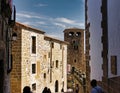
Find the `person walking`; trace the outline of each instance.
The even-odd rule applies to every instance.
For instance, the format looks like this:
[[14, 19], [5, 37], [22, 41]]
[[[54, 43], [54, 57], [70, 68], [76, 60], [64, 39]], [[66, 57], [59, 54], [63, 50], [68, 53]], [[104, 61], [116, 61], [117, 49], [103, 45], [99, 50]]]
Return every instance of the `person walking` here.
[[51, 93], [50, 87], [49, 89], [48, 87], [47, 93]]
[[48, 89], [46, 86], [42, 92], [43, 93], [47, 93]]
[[91, 82], [92, 90], [91, 88], [91, 93], [104, 93], [101, 87], [97, 85], [97, 82], [94, 78]]
[[80, 85], [76, 84], [76, 88], [75, 93], [79, 93], [79, 86]]

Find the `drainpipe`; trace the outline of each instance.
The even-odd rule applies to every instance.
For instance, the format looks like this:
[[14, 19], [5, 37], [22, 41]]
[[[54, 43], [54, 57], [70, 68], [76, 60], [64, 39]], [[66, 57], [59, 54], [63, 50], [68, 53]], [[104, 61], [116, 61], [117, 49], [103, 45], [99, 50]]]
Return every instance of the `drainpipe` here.
[[52, 64], [53, 66], [52, 61], [52, 42], [50, 42], [50, 82], [52, 82]]

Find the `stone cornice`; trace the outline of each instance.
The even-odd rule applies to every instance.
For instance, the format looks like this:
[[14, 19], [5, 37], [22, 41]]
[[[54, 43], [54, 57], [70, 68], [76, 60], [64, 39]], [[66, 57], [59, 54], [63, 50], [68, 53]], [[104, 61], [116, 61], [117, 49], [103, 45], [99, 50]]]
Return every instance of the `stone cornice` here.
[[42, 34], [46, 33], [45, 32], [35, 28], [33, 28], [27, 25], [21, 24], [23, 23], [16, 22], [16, 24], [15, 25], [20, 27], [21, 28], [25, 29], [36, 32]]

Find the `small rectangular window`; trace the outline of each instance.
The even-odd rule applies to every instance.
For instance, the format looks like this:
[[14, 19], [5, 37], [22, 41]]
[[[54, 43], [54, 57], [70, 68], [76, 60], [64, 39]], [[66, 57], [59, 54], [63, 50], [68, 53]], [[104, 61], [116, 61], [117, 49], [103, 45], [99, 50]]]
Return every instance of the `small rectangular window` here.
[[32, 91], [35, 91], [36, 89], [36, 83], [32, 84]]
[[52, 41], [51, 45], [53, 49], [54, 47], [54, 43]]
[[35, 74], [36, 72], [36, 64], [32, 64], [32, 74]]
[[117, 74], [117, 56], [111, 56], [111, 73], [115, 75]]
[[36, 37], [34, 36], [32, 36], [32, 53], [36, 53]]
[[56, 60], [56, 68], [58, 68], [58, 60]]
[[44, 79], [46, 79], [46, 73], [44, 73]]

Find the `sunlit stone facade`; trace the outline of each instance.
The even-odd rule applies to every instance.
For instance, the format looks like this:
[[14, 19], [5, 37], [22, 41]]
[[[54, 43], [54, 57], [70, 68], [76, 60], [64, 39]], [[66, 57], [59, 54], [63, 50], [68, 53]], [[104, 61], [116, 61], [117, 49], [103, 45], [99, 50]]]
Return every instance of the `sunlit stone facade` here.
[[24, 86], [30, 86], [33, 93], [42, 93], [42, 92], [45, 86], [46, 87], [50, 88], [52, 92], [61, 92], [62, 87], [65, 90], [63, 91], [67, 91], [67, 69], [66, 71], [67, 63], [67, 43], [63, 41], [53, 38], [50, 37], [45, 35], [45, 32], [26, 26], [20, 23], [16, 23], [14, 30], [16, 32], [18, 36], [17, 41], [13, 43], [12, 47], [13, 63], [13, 67], [11, 75], [11, 93], [22, 93], [23, 91]]

